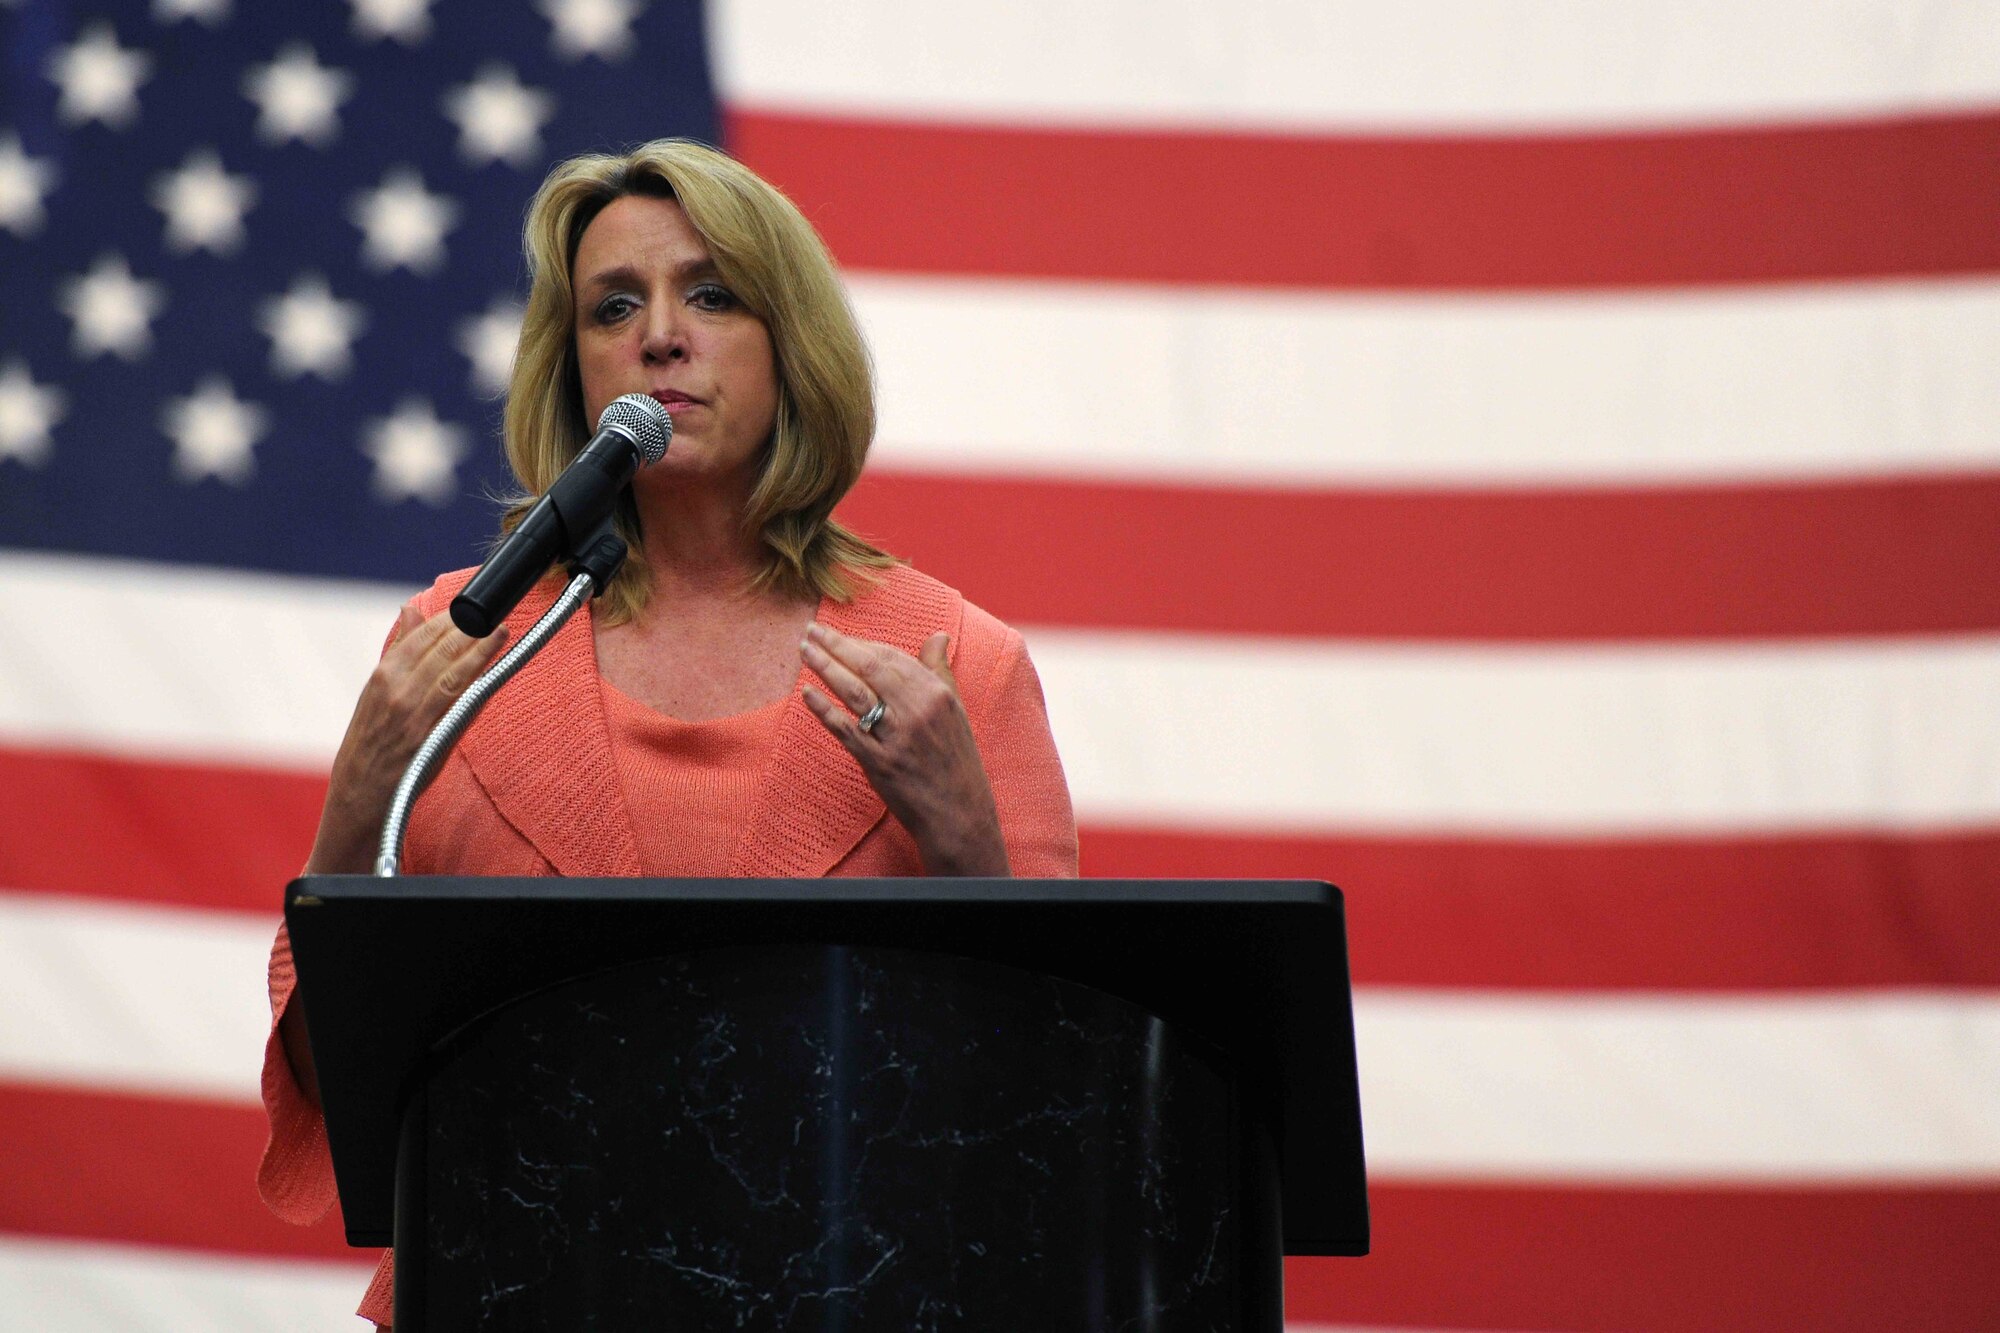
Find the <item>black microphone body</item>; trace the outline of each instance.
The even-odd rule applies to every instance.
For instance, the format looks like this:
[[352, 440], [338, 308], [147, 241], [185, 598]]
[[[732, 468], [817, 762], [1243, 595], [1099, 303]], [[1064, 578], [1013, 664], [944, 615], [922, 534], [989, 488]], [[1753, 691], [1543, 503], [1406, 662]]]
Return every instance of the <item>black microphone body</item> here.
[[632, 393], [613, 402], [601, 417], [597, 434], [497, 547], [451, 604], [450, 613], [457, 628], [474, 637], [485, 637], [502, 621], [557, 559], [575, 556], [590, 537], [610, 518], [618, 497], [642, 463], [653, 463], [663, 456], [672, 432], [671, 419], [657, 400]]

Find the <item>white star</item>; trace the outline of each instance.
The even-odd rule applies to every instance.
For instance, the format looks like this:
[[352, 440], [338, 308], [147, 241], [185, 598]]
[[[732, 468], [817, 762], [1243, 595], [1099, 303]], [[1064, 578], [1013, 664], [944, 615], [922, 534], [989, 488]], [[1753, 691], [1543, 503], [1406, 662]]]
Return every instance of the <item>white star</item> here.
[[497, 397], [507, 392], [524, 312], [523, 306], [509, 298], [499, 297], [491, 301], [484, 313], [458, 324], [457, 346], [471, 363], [474, 390], [483, 395]]
[[137, 88], [149, 75], [151, 59], [143, 52], [118, 46], [115, 30], [108, 22], [91, 25], [72, 45], [58, 50], [48, 61], [47, 73], [61, 88], [58, 113], [67, 124], [82, 124], [94, 120], [115, 129], [127, 126], [138, 118]]
[[59, 388], [37, 386], [24, 363], [16, 358], [0, 370], [0, 461], [12, 457], [27, 466], [37, 466], [46, 461], [51, 447], [50, 431], [66, 414], [65, 396]]
[[252, 446], [265, 432], [268, 415], [262, 407], [238, 400], [229, 382], [220, 375], [209, 376], [191, 396], [168, 400], [160, 418], [161, 430], [176, 442], [174, 465], [176, 476], [191, 484], [209, 475], [238, 486], [247, 482], [254, 470]]
[[340, 380], [352, 365], [351, 345], [367, 321], [360, 303], [339, 300], [331, 295], [325, 280], [317, 275], [300, 275], [285, 296], [265, 301], [260, 318], [261, 329], [272, 339], [272, 370], [278, 376], [291, 379], [310, 372], [327, 381]]
[[213, 150], [191, 152], [180, 170], [155, 177], [151, 192], [151, 202], [166, 215], [166, 245], [178, 254], [204, 248], [217, 255], [233, 254], [244, 243], [243, 213], [253, 204], [257, 190], [249, 177], [227, 175]]
[[415, 169], [403, 167], [388, 170], [378, 188], [355, 195], [350, 208], [350, 219], [364, 231], [363, 260], [372, 268], [384, 271], [399, 265], [421, 275], [435, 270], [445, 259], [444, 235], [455, 223], [459, 207], [448, 196], [428, 193]]
[[135, 360], [150, 351], [151, 336], [149, 322], [165, 307], [165, 289], [162, 283], [136, 279], [122, 255], [107, 253], [100, 257], [86, 276], [68, 278], [62, 285], [58, 305], [74, 321], [73, 351], [80, 358], [111, 352], [127, 360]]
[[209, 26], [218, 25], [230, 15], [230, 0], [154, 0], [151, 13], [156, 23], [167, 24], [185, 18], [195, 19]]
[[431, 26], [429, 8], [432, 0], [349, 0], [353, 13], [353, 28], [363, 39], [392, 38], [405, 45], [415, 45], [427, 37]]
[[39, 230], [44, 218], [43, 199], [54, 186], [58, 173], [52, 161], [27, 157], [17, 134], [0, 135], [0, 226], [23, 238]]
[[404, 399], [393, 416], [372, 420], [365, 429], [362, 451], [375, 461], [374, 489], [384, 500], [420, 499], [439, 507], [450, 503], [459, 492], [454, 468], [466, 452], [464, 428], [438, 420], [428, 400], [413, 397]]
[[632, 23], [644, 7], [643, 0], [539, 0], [538, 8], [553, 24], [552, 40], [557, 53], [567, 60], [576, 60], [591, 54], [608, 61], [622, 59], [633, 47]]
[[245, 75], [242, 90], [259, 108], [258, 133], [267, 143], [277, 144], [293, 139], [321, 148], [339, 135], [338, 106], [349, 97], [354, 79], [345, 71], [320, 66], [311, 47], [293, 43], [268, 65], [253, 67]]
[[539, 130], [554, 115], [556, 99], [548, 93], [520, 85], [512, 68], [498, 64], [485, 65], [474, 82], [453, 88], [442, 100], [446, 115], [460, 125], [460, 155], [476, 165], [503, 160], [519, 168], [533, 164], [543, 154]]

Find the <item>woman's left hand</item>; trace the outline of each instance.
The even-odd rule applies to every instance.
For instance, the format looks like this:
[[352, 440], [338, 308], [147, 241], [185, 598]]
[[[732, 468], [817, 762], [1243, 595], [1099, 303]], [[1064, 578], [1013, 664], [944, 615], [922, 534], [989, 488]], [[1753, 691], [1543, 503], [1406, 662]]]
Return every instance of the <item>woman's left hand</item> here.
[[[1004, 876], [1010, 873], [993, 796], [947, 657], [948, 635], [932, 634], [915, 658], [883, 644], [849, 637], [815, 622], [802, 645], [803, 659], [840, 702], [809, 686], [802, 691], [807, 706], [854, 757], [884, 804], [917, 842], [926, 874]], [[858, 722], [880, 703], [882, 711], [870, 730], [864, 732]]]

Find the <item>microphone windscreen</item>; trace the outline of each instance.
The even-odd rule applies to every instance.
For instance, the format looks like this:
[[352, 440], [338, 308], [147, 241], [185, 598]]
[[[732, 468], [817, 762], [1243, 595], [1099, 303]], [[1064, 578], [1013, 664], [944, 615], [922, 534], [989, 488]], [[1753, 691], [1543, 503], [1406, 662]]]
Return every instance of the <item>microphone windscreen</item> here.
[[608, 405], [600, 417], [597, 427], [599, 434], [608, 429], [617, 429], [631, 439], [640, 451], [643, 466], [657, 463], [665, 454], [673, 432], [673, 422], [665, 407], [655, 399], [645, 394], [632, 393], [621, 396]]

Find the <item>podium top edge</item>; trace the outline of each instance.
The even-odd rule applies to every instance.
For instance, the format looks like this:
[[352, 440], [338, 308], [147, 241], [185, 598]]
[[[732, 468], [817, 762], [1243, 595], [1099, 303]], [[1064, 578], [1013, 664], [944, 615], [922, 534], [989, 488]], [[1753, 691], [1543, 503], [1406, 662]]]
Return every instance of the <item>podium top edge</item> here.
[[855, 903], [878, 902], [1109, 904], [1278, 904], [1336, 906], [1342, 893], [1328, 882], [1307, 880], [1133, 879], [897, 878], [731, 879], [507, 877], [326, 875], [299, 877], [286, 886], [287, 907], [303, 898], [325, 901], [438, 901], [477, 900], [622, 902], [626, 901]]

